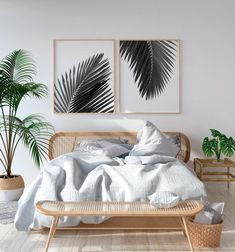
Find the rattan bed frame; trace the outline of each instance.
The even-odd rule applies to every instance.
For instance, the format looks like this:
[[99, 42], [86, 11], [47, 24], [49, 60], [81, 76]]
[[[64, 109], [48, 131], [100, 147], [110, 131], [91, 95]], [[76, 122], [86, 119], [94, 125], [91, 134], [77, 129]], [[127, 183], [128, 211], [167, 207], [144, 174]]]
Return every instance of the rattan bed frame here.
[[[148, 230], [163, 229], [167, 230], [170, 229], [181, 230], [181, 224], [179, 218], [169, 217], [148, 217], [150, 216], [142, 217], [136, 217], [113, 217], [104, 222], [100, 224], [89, 224], [79, 223], [79, 229], [84, 230]], [[136, 143], [136, 132], [60, 132], [53, 135], [49, 141], [49, 158], [50, 160], [59, 156], [66, 153], [72, 152], [77, 143], [84, 139], [97, 139], [104, 138], [125, 139], [132, 143]], [[190, 155], [190, 143], [188, 138], [185, 134], [178, 132], [165, 132], [166, 134], [174, 136], [175, 135], [179, 135], [181, 142], [181, 150], [177, 158], [187, 163], [189, 161]]]
[[[58, 132], [51, 137], [49, 141], [49, 158], [50, 160], [59, 156], [66, 153], [72, 152], [77, 143], [85, 139], [97, 139], [104, 138], [108, 139], [112, 138], [117, 139], [124, 139], [129, 141], [129, 143], [136, 143], [136, 132]], [[190, 143], [188, 138], [185, 134], [178, 132], [165, 132], [165, 134], [173, 136], [178, 135], [181, 141], [181, 150], [178, 155], [178, 159], [180, 159], [186, 163], [189, 161], [190, 155]]]

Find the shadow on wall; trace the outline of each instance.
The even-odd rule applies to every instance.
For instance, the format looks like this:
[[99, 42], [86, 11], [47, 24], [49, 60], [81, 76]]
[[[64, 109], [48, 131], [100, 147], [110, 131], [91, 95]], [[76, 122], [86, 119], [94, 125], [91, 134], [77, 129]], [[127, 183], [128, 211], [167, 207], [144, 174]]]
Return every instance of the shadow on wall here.
[[144, 123], [146, 120], [142, 119], [138, 119], [122, 118], [118, 119], [98, 118], [94, 118], [90, 119], [86, 118], [81, 118], [73, 117], [68, 118], [66, 125], [62, 123], [61, 122], [62, 118], [64, 121], [67, 115], [62, 117], [60, 116], [54, 117], [52, 123], [57, 126], [55, 130], [58, 132], [59, 131], [113, 131], [136, 131], [141, 128], [143, 127]]
[[153, 115], [146, 115], [142, 114], [136, 115], [137, 114], [129, 115], [124, 115], [120, 114], [116, 115], [103, 115], [100, 118], [100, 114], [92, 114], [92, 119], [89, 114], [80, 115], [78, 118], [78, 114], [53, 114], [50, 119], [50, 121], [52, 124], [57, 126], [56, 131], [73, 131], [135, 131], [141, 128], [145, 121], [149, 121], [156, 125], [160, 130], [165, 131], [181, 131], [181, 124], [176, 124], [177, 125], [175, 128], [175, 124], [172, 118], [169, 119], [168, 115], [162, 115], [153, 118]]

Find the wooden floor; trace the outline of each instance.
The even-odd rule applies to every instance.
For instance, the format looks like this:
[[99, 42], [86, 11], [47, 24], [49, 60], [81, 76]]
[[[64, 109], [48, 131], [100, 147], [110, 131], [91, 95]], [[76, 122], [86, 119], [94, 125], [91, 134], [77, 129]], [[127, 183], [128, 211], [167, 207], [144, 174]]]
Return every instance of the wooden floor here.
[[[67, 232], [63, 231], [56, 232], [56, 236], [52, 241], [49, 250], [51, 252], [66, 252], [70, 251], [73, 252], [77, 251], [82, 252], [117, 251], [135, 251], [139, 252], [150, 251], [181, 251], [179, 252], [189, 251], [188, 242], [181, 232], [157, 232], [153, 231], [147, 232], [124, 231], [126, 232], [114, 231], [71, 231]], [[221, 248], [214, 250], [205, 250], [208, 251], [224, 251], [235, 252], [235, 184], [231, 183], [229, 191], [227, 188], [225, 183], [207, 183], [206, 186], [210, 202], [225, 202], [225, 215], [224, 217], [225, 223], [222, 236]], [[20, 232], [16, 231], [13, 224], [9, 224], [7, 225], [0, 225], [0, 251], [16, 252], [20, 251], [25, 252], [43, 251], [48, 234], [46, 232], [30, 233]]]

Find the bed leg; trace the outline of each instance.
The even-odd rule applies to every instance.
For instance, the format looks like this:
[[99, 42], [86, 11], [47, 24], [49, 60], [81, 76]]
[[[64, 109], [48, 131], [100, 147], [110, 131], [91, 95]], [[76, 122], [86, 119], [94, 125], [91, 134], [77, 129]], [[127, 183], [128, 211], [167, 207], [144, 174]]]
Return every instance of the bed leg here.
[[49, 247], [50, 242], [55, 233], [59, 218], [59, 216], [54, 216], [53, 219], [53, 221], [52, 221], [49, 233], [47, 241], [46, 246], [44, 251], [47, 252]]
[[189, 243], [190, 249], [192, 252], [194, 252], [194, 250], [190, 236], [188, 230], [186, 222], [185, 217], [182, 217], [182, 219], [183, 223], [187, 238]]

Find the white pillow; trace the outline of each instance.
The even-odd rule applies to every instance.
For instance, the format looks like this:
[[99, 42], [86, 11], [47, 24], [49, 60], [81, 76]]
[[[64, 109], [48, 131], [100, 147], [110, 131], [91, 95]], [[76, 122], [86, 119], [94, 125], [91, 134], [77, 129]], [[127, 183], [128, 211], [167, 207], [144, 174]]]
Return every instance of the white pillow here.
[[113, 139], [101, 139], [97, 140], [84, 140], [79, 143], [76, 148], [75, 151], [87, 152], [91, 154], [100, 155], [105, 155], [111, 157], [122, 157], [129, 154], [130, 149], [134, 146], [131, 145], [123, 142], [124, 141]]
[[139, 132], [138, 130], [137, 139], [137, 143], [130, 152], [129, 155], [131, 156], [135, 156], [150, 155], [157, 154], [169, 156], [176, 157], [180, 150], [180, 148], [166, 137], [156, 126], [149, 122], [146, 122], [143, 128]]
[[221, 222], [222, 218], [223, 211], [224, 207], [224, 202], [219, 202], [221, 203], [208, 203], [204, 206], [204, 210], [197, 214], [196, 215], [194, 221], [195, 222], [205, 224], [218, 224]]
[[160, 192], [156, 192], [148, 197], [150, 201], [150, 203], [154, 206], [158, 208], [170, 208], [175, 206], [179, 203], [180, 199], [180, 197], [173, 193], [166, 191], [158, 191]]
[[99, 141], [99, 143], [101, 147], [106, 153], [107, 156], [112, 157], [121, 157], [126, 154], [127, 155], [129, 154], [130, 150], [130, 145], [126, 144], [118, 144], [109, 142], [104, 140], [105, 141]]

